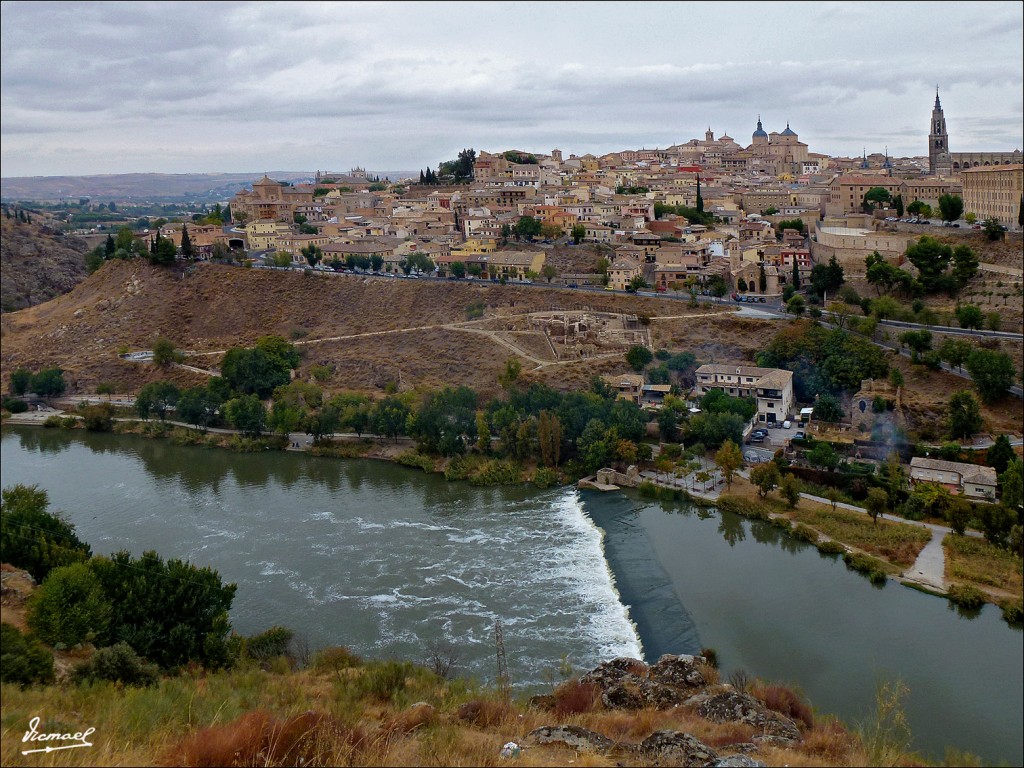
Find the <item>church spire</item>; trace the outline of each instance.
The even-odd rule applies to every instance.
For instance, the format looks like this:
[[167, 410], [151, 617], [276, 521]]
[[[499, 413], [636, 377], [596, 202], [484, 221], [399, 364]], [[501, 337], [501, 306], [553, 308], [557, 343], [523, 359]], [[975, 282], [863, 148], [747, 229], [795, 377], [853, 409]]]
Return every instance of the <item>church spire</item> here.
[[941, 109], [941, 105], [940, 103], [938, 85], [936, 87], [935, 109]]

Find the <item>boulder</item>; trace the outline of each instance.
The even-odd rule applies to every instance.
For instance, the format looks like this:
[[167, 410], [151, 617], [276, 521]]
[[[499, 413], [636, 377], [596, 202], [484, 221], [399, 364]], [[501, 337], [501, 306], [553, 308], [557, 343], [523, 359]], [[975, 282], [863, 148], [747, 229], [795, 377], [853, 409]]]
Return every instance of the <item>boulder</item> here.
[[760, 768], [768, 765], [763, 762], [742, 754], [736, 754], [719, 758], [712, 764], [713, 768]]
[[542, 745], [554, 743], [561, 743], [575, 750], [604, 753], [608, 751], [614, 746], [614, 742], [601, 734], [577, 726], [567, 725], [560, 726], [545, 726], [531, 731], [527, 736], [527, 740], [536, 745]]
[[605, 663], [581, 677], [580, 683], [596, 685], [601, 694], [602, 702], [606, 708], [632, 710], [650, 707], [660, 709], [666, 709], [681, 704], [691, 692], [691, 687], [706, 684], [694, 667], [696, 657], [684, 657], [664, 656], [654, 668], [639, 660], [621, 657]]
[[694, 707], [698, 715], [713, 722], [737, 722], [747, 724], [762, 732], [751, 739], [756, 743], [768, 743], [781, 746], [788, 746], [799, 742], [802, 738], [799, 729], [793, 721], [767, 708], [762, 702], [747, 694], [734, 691], [728, 691], [716, 694], [699, 694], [690, 698], [685, 702], [687, 706]]
[[637, 751], [644, 761], [644, 765], [657, 766], [711, 766], [719, 757], [713, 749], [690, 734], [672, 730], [660, 730], [653, 733], [637, 746]]
[[707, 682], [702, 673], [698, 670], [697, 666], [705, 662], [704, 657], [688, 655], [673, 655], [667, 654], [662, 656], [654, 666], [650, 668], [649, 673], [651, 679], [663, 684], [686, 688], [706, 687]]

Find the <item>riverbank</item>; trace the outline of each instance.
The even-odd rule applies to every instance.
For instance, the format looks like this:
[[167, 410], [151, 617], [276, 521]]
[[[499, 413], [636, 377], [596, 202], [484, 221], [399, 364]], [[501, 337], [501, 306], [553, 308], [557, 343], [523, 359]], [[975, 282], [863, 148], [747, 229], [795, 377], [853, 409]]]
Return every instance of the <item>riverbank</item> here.
[[[843, 562], [841, 555], [824, 553], [790, 533], [791, 523], [693, 506], [687, 503], [647, 499], [634, 490], [611, 493], [580, 491], [587, 512], [604, 533], [605, 553], [623, 601], [628, 605], [648, 659], [663, 653], [696, 653], [705, 646], [716, 649], [724, 677], [747, 670], [798, 688], [820, 712], [832, 712], [854, 723], [869, 709], [877, 685], [898, 680], [910, 688], [907, 711], [916, 744], [934, 760], [941, 760], [946, 744], [971, 750], [994, 762], [1018, 763], [1022, 759], [1020, 714], [1023, 708], [1016, 681], [1024, 677], [1018, 657], [1024, 649], [1020, 630], [1008, 629], [994, 605], [966, 611], [912, 589], [902, 589], [892, 578], [873, 585]], [[1011, 681], [1014, 700], [1003, 709], [982, 712], [987, 694], [966, 693], [980, 679]], [[949, 653], [959, 660], [952, 666]]]

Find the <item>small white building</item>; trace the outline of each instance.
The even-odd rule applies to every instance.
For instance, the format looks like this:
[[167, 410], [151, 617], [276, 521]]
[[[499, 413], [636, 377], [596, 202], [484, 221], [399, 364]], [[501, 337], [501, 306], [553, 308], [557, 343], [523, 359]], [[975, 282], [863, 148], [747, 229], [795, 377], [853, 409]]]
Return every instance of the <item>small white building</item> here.
[[995, 500], [997, 490], [997, 474], [994, 468], [958, 462], [919, 457], [911, 459], [910, 479], [912, 484], [930, 482], [942, 485], [951, 491], [970, 498]]

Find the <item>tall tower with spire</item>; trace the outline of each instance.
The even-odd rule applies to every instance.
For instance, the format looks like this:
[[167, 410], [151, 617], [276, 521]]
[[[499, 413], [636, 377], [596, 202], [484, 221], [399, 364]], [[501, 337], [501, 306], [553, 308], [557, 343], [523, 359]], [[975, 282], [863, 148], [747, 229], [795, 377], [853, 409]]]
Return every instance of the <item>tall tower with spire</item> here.
[[932, 113], [929, 137], [929, 172], [934, 175], [946, 170], [949, 163], [949, 149], [947, 129], [941, 105], [937, 85], [935, 101]]

